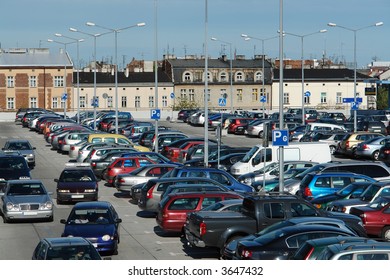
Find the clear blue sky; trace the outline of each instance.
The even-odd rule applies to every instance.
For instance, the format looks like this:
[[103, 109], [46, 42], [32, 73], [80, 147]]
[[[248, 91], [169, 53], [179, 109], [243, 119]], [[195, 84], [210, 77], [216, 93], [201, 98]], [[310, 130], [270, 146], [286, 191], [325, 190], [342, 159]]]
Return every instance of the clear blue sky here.
[[[103, 29], [86, 26], [87, 21], [94, 22], [99, 25], [116, 29], [133, 25], [142, 22], [147, 23], [144, 27], [128, 29], [118, 34], [118, 61], [121, 66], [124, 56], [126, 64], [133, 58], [151, 60], [155, 60], [155, 0], [1, 0], [0, 7], [2, 14], [0, 21], [0, 41], [2, 49], [15, 48], [47, 47], [56, 52], [62, 45], [46, 42], [49, 38], [62, 41], [53, 34], [60, 33], [70, 37], [87, 39], [80, 46], [80, 57], [84, 64], [92, 60], [93, 48], [93, 39], [85, 35], [68, 31], [72, 27], [90, 33], [103, 33]], [[340, 28], [328, 27], [326, 23], [333, 22], [351, 29], [358, 29], [383, 21], [384, 25], [379, 27], [364, 29], [357, 32], [357, 62], [359, 67], [367, 65], [376, 57], [378, 61], [390, 61], [390, 19], [387, 23], [390, 11], [390, 0], [369, 1], [365, 0], [284, 0], [283, 28], [286, 32], [303, 35], [327, 29], [327, 33], [311, 35], [304, 38], [304, 57], [321, 59], [324, 53], [333, 60], [353, 62], [353, 32]], [[229, 46], [209, 39], [216, 36], [219, 40], [230, 42], [235, 53], [251, 58], [254, 53], [261, 54], [261, 41], [256, 40], [244, 41], [240, 34], [245, 33], [262, 39], [276, 36], [279, 29], [279, 0], [208, 0], [208, 55], [214, 58], [218, 57], [224, 49], [229, 56]], [[205, 38], [205, 0], [157, 0], [157, 12], [158, 56], [160, 60], [166, 52], [182, 57], [186, 54], [202, 55]], [[108, 34], [97, 39], [97, 59], [114, 60], [114, 34]], [[284, 58], [301, 59], [301, 39], [290, 35], [284, 38]], [[279, 53], [279, 39], [265, 41], [265, 54], [275, 59]], [[67, 50], [75, 61], [76, 58], [76, 45], [68, 45]]]

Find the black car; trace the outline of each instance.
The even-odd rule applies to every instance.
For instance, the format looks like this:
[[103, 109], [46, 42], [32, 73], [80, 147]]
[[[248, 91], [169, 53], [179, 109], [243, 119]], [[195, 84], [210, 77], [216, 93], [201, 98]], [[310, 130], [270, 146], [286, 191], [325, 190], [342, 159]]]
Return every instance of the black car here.
[[187, 122], [187, 118], [193, 114], [194, 113], [198, 111], [198, 109], [184, 109], [179, 111], [177, 119], [180, 120], [184, 121], [182, 122]]
[[[213, 167], [217, 168], [218, 163], [218, 156], [220, 159], [220, 163], [223, 159], [225, 162], [229, 167], [229, 169], [225, 169], [229, 172], [230, 170], [230, 166], [233, 165], [236, 161], [234, 163], [230, 163], [233, 162], [226, 158], [226, 156], [232, 155], [232, 156], [237, 154], [238, 153], [243, 154], [245, 155], [250, 149], [251, 148], [244, 147], [242, 147], [237, 148], [224, 148], [220, 149], [218, 154], [218, 149], [211, 152], [208, 157], [209, 167]], [[187, 160], [185, 163], [186, 166], [204, 166], [204, 159], [205, 158], [201, 157], [200, 158], [196, 158], [191, 160]]]
[[0, 152], [0, 190], [5, 186], [6, 181], [10, 180], [25, 179], [30, 179], [31, 177], [30, 173], [30, 169], [25, 158], [18, 152]]
[[97, 179], [94, 173], [90, 167], [72, 166], [74, 167], [66, 167], [61, 173], [59, 179], [53, 179], [57, 184], [57, 204], [60, 204], [66, 201], [79, 201], [90, 200], [94, 201], [98, 200], [98, 183], [99, 179]]
[[245, 152], [238, 152], [232, 151], [231, 153], [221, 156], [219, 160], [217, 159], [213, 159], [208, 162], [209, 167], [220, 169], [225, 171], [230, 172], [230, 170], [231, 166], [242, 159], [246, 154]]

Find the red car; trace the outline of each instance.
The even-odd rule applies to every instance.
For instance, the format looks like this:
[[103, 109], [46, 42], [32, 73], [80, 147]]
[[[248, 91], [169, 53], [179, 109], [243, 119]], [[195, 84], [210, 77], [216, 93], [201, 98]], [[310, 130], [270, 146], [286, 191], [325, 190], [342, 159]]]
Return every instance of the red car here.
[[[172, 147], [168, 149], [167, 158], [174, 162], [179, 162], [179, 157], [181, 153], [185, 153], [190, 148], [196, 145], [205, 143], [203, 142], [205, 141], [191, 141], [187, 142], [178, 147]], [[185, 159], [185, 156], [184, 157]]]
[[235, 118], [231, 120], [231, 122], [228, 127], [227, 132], [229, 134], [235, 134], [237, 127], [239, 126], [248, 124], [254, 118]]
[[362, 219], [363, 225], [368, 235], [368, 236], [372, 236], [379, 237], [386, 241], [390, 241], [390, 196], [380, 196], [372, 202], [366, 206], [351, 207], [350, 213], [360, 217]]
[[242, 198], [239, 194], [232, 192], [215, 192], [191, 192], [170, 194], [162, 199], [158, 207], [158, 212], [156, 218], [157, 223], [164, 231], [171, 232], [175, 232], [179, 233], [183, 232], [184, 225], [187, 217], [187, 213], [197, 211], [207, 206], [223, 200]]
[[117, 175], [120, 174], [128, 173], [136, 169], [145, 165], [152, 164], [156, 164], [156, 162], [155, 162], [150, 159], [145, 157], [133, 156], [131, 157], [121, 157], [114, 160], [107, 168], [103, 173], [102, 175], [104, 179], [105, 180], [106, 180], [108, 184], [112, 185], [115, 181]]

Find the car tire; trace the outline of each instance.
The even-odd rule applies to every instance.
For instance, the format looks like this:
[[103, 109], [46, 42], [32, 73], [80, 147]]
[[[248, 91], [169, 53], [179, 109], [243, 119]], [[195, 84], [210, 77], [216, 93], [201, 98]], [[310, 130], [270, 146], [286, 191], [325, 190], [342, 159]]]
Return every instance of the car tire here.
[[379, 151], [377, 150], [378, 151], [374, 151], [372, 155], [373, 160], [376, 160], [376, 162], [379, 158]]
[[264, 134], [263, 130], [262, 132], [261, 130], [258, 134], [259, 139], [260, 138], [263, 138]]
[[233, 236], [227, 239], [226, 241], [220, 250], [220, 258], [222, 258], [224, 250], [225, 250], [225, 248], [227, 245], [228, 244], [233, 241], [241, 238], [245, 236], [242, 235], [237, 235]]
[[390, 226], [387, 226], [383, 228], [381, 234], [381, 238], [385, 241], [390, 241]]

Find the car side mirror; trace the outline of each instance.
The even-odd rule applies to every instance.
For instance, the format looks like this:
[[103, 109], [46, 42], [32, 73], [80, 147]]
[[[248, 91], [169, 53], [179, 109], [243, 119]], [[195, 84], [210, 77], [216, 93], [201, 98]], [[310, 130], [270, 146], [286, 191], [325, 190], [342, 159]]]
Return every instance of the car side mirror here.
[[121, 223], [122, 221], [122, 219], [120, 218], [118, 218], [114, 221], [117, 223]]
[[65, 219], [61, 219], [60, 222], [62, 224], [66, 224], [67, 221]]
[[33, 150], [37, 149], [35, 148], [37, 147], [33, 147]]

